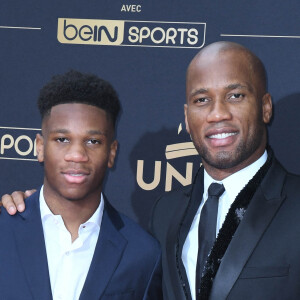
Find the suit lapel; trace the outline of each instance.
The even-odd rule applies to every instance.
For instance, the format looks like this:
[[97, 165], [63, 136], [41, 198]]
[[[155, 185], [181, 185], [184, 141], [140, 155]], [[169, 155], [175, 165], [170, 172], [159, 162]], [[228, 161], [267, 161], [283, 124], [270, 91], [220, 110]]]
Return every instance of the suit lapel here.
[[[176, 201], [178, 204], [176, 208], [176, 214], [171, 218], [172, 222], [170, 224], [167, 235], [166, 252], [168, 254], [166, 258], [167, 260], [168, 273], [171, 274], [170, 279], [174, 288], [174, 299], [191, 299], [191, 296], [188, 279], [186, 273], [185, 268], [181, 259], [183, 246], [197, 210], [202, 199], [203, 189], [203, 168], [200, 168], [192, 185], [187, 188], [182, 194], [174, 194], [181, 197]], [[192, 197], [196, 193], [200, 197]]]
[[93, 258], [91, 264], [84, 286], [81, 293], [80, 300], [87, 300], [100, 299], [102, 296], [109, 282], [120, 262], [127, 243], [127, 240], [120, 234], [119, 229], [123, 227], [123, 223], [119, 215], [110, 205], [106, 200], [105, 203], [105, 207], [104, 211], [99, 235]]
[[[166, 241], [166, 259], [167, 261], [163, 268], [167, 268], [166, 274], [169, 274], [170, 281], [172, 282], [173, 291], [173, 295], [170, 295], [170, 299], [183, 299], [185, 298], [183, 289], [186, 289], [189, 293], [188, 288], [188, 283], [185, 272], [184, 267], [182, 263], [181, 257], [179, 253], [181, 253], [180, 244], [181, 237], [179, 232], [180, 232], [181, 221], [188, 205], [190, 197], [190, 192], [185, 192], [181, 194], [177, 202], [178, 203], [175, 211], [175, 215], [170, 219], [172, 220], [168, 229]], [[185, 285], [182, 290], [182, 280]]]
[[29, 286], [33, 296], [33, 299], [52, 299], [50, 282], [47, 259], [45, 244], [41, 219], [39, 205], [39, 192], [37, 192], [32, 196], [30, 197], [26, 203], [26, 208], [25, 212], [19, 214], [20, 218], [13, 230], [13, 234], [16, 241], [18, 256]]
[[186, 210], [184, 210], [184, 215], [182, 221], [182, 225], [180, 229], [179, 243], [179, 247], [182, 251], [182, 248], [186, 239], [193, 221], [198, 209], [200, 204], [202, 200], [204, 187], [203, 186], [204, 169], [200, 168], [197, 174], [193, 183], [191, 191], [186, 195], [190, 198], [189, 201], [185, 201], [189, 204]]
[[275, 160], [258, 190], [257, 190], [250, 203], [244, 218], [240, 224], [226, 251], [219, 268], [214, 281], [210, 297], [211, 300], [215, 300], [226, 299], [237, 279], [260, 239], [285, 198], [281, 193], [282, 188], [285, 177], [285, 173]]

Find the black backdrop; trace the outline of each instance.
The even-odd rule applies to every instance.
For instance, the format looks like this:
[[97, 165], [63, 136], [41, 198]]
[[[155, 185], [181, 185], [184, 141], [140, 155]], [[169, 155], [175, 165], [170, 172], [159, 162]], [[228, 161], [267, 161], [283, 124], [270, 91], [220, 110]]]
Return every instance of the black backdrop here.
[[117, 138], [120, 144], [116, 167], [109, 172], [104, 192], [115, 207], [145, 226], [148, 221], [151, 206], [161, 192], [190, 182], [201, 161], [191, 147], [189, 138], [184, 129], [183, 105], [185, 100], [185, 70], [190, 60], [204, 44], [222, 40], [227, 40], [241, 43], [257, 54], [264, 62], [268, 73], [269, 87], [274, 103], [274, 118], [269, 129], [269, 140], [276, 154], [286, 168], [295, 173], [300, 173], [299, 151], [300, 73], [299, 55], [300, 51], [300, 1], [266, 1], [159, 0], [144, 1], [90, 0], [86, 1], [56, 0], [0, 0], [0, 53], [1, 59], [0, 82], [1, 103], [0, 118], [0, 194], [9, 193], [16, 189], [38, 187], [42, 182], [42, 167], [35, 161], [34, 138], [40, 126], [40, 119], [36, 106], [38, 91], [54, 74], [62, 73], [72, 68], [85, 72], [92, 72], [110, 81], [119, 93], [123, 109], [118, 125]]

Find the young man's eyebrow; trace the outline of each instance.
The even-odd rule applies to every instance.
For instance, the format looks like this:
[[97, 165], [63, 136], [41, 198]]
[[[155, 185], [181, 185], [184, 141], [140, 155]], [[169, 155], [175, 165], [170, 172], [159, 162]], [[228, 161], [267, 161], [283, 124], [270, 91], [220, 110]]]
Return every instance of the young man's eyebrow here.
[[[70, 134], [71, 132], [70, 130], [66, 129], [59, 128], [57, 129], [52, 130], [51, 129], [50, 134], [62, 133], [60, 134]], [[90, 130], [86, 131], [87, 134], [94, 135], [100, 135], [107, 136], [107, 133], [102, 131], [96, 130]]]
[[107, 134], [108, 133], [97, 130], [91, 130], [87, 131], [88, 134], [97, 135], [102, 135], [107, 136]]
[[66, 129], [62, 129], [58, 128], [59, 129], [54, 129], [49, 132], [52, 133], [61, 133], [65, 134], [70, 133], [70, 131]]

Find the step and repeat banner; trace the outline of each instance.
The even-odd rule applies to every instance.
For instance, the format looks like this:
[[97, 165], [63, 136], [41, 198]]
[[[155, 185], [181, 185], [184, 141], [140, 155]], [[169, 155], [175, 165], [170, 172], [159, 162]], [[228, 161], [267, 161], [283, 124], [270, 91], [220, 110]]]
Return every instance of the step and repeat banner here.
[[185, 100], [185, 74], [188, 63], [203, 46], [216, 41], [225, 40], [241, 43], [258, 55], [265, 64], [268, 74], [269, 90], [273, 97], [274, 107], [274, 117], [269, 128], [269, 141], [282, 164], [293, 173], [300, 173], [299, 153], [300, 147], [300, 1], [252, 1], [170, 0], [146, 0], [142, 1], [96, 0], [80, 1], [43, 0], [0, 0], [0, 53], [1, 57], [0, 82], [0, 195], [14, 191], [40, 187], [43, 179], [43, 170], [36, 159], [35, 135], [40, 131], [40, 119], [36, 104], [39, 89], [55, 74], [63, 73], [71, 69], [93, 73], [111, 82], [119, 94], [122, 105], [122, 112], [118, 123], [117, 138], [119, 142], [119, 149], [115, 167], [108, 174], [105, 185], [105, 192], [112, 205], [146, 227], [154, 200], [162, 193], [190, 183], [201, 162], [185, 130], [183, 108]]

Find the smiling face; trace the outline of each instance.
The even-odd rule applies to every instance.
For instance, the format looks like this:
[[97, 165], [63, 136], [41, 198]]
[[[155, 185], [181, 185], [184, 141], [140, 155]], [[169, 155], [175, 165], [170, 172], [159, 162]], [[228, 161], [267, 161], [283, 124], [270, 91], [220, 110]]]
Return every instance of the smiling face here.
[[187, 77], [185, 115], [186, 127], [191, 136], [195, 146], [201, 157], [206, 170], [214, 179], [221, 180], [254, 162], [262, 155], [266, 147], [267, 135], [265, 124], [269, 122], [272, 114], [271, 96], [265, 93], [259, 74], [255, 74], [255, 69], [248, 53], [240, 49], [221, 50], [216, 47], [211, 47], [196, 57], [189, 66]]
[[39, 162], [43, 162], [45, 174], [44, 179], [44, 194], [46, 199], [65, 200], [91, 200], [99, 201], [102, 188], [102, 184], [107, 168], [113, 166], [117, 148], [117, 142], [113, 140], [114, 132], [112, 122], [108, 119], [105, 111], [97, 107], [85, 104], [70, 103], [56, 105], [51, 110], [50, 115], [45, 117], [43, 121], [42, 128], [43, 136], [37, 135], [37, 149]]

